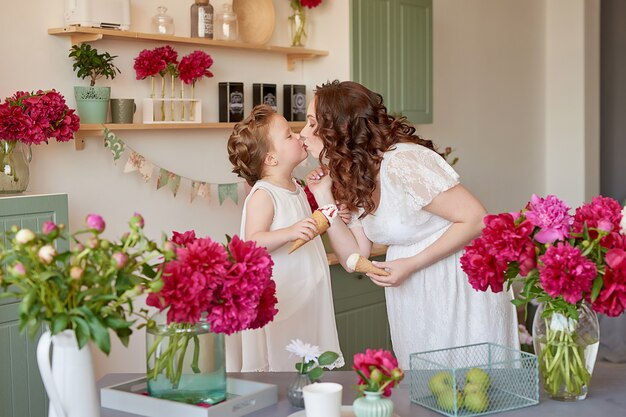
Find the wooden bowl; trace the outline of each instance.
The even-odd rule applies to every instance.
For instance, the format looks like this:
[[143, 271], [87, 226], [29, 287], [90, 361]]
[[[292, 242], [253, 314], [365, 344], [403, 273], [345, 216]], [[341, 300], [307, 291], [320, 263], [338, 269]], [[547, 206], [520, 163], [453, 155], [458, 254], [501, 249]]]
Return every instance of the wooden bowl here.
[[272, 0], [233, 0], [233, 11], [237, 14], [239, 38], [239, 41], [254, 44], [264, 44], [269, 41], [273, 33], [275, 26], [275, 10]]

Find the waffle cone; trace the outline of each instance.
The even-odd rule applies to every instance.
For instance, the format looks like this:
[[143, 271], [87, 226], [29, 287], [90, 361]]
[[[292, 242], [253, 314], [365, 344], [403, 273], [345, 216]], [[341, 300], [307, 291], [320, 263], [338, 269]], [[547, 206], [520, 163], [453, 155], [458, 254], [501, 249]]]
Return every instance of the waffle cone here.
[[371, 261], [364, 257], [360, 256], [356, 264], [355, 268], [355, 272], [367, 273], [371, 273], [382, 276], [389, 276], [390, 274], [386, 271], [373, 265]]
[[[314, 237], [322, 234], [326, 232], [326, 231], [330, 226], [328, 219], [320, 211], [316, 210], [312, 214], [311, 218], [316, 221], [317, 232]], [[296, 239], [298, 240], [294, 241], [288, 252], [290, 254], [305, 244], [310, 241], [300, 239]]]

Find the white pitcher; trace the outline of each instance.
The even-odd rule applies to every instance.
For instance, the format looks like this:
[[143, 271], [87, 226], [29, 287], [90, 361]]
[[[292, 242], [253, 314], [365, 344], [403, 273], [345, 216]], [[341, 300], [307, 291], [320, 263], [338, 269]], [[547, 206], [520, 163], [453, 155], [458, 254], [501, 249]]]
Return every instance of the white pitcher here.
[[[50, 401], [48, 417], [100, 417], [100, 405], [95, 382], [91, 352], [88, 345], [81, 349], [78, 348], [78, 344], [73, 330], [66, 330], [51, 337], [50, 330], [43, 333], [39, 341], [37, 349], [37, 360], [41, 376]], [[53, 348], [52, 355], [52, 366], [50, 362], [50, 350], [51, 344]]]

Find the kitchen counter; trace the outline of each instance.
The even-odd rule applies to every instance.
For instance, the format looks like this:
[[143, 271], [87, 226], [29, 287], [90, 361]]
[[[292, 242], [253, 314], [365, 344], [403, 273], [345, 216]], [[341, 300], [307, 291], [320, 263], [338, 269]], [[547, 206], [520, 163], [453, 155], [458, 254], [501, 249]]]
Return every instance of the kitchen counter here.
[[[500, 414], [509, 417], [559, 416], [568, 417], [611, 416], [626, 416], [626, 364], [614, 364], [606, 362], [597, 362], [591, 382], [589, 395], [584, 401], [574, 402], [560, 402], [547, 399], [542, 392], [539, 405], [523, 408]], [[229, 377], [270, 383], [278, 385], [278, 403], [247, 415], [251, 417], [286, 417], [293, 413], [301, 410], [290, 405], [286, 397], [287, 386], [294, 378], [295, 372], [284, 373], [230, 373]], [[417, 416], [422, 417], [432, 417], [441, 415], [423, 407], [411, 403], [409, 399], [410, 382], [406, 379], [398, 388], [393, 390], [394, 411], [401, 417]], [[344, 387], [342, 404], [351, 405], [355, 397], [355, 391], [353, 387], [356, 381], [355, 373], [351, 371], [331, 371], [324, 374], [323, 381], [341, 383]], [[141, 377], [139, 374], [108, 374], [99, 381], [99, 388]], [[134, 415], [109, 409], [103, 408], [101, 417], [134, 417]]]

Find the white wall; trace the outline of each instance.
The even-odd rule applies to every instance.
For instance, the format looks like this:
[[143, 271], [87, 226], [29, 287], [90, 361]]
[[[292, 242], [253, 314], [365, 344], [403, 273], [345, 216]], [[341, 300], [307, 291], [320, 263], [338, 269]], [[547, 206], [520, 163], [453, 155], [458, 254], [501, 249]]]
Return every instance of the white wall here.
[[[552, 182], [560, 170], [552, 165], [560, 148], [551, 136], [546, 141], [547, 119], [553, 115], [547, 108], [547, 61], [546, 38], [552, 31], [546, 17], [549, 0], [434, 0], [434, 124], [419, 126], [418, 132], [442, 146], [453, 146], [461, 160], [457, 166], [463, 181], [485, 204], [490, 211], [519, 210], [533, 193], [565, 192], [571, 184]], [[175, 200], [166, 190], [155, 191], [154, 180], [149, 187], [135, 174], [122, 174], [122, 163], [115, 165], [100, 140], [88, 139], [85, 151], [75, 152], [73, 143], [42, 145], [34, 148], [30, 192], [65, 192], [69, 194], [71, 227], [77, 228], [86, 213], [95, 212], [106, 216], [110, 236], [119, 236], [127, 220], [135, 210], [145, 215], [149, 235], [158, 238], [162, 231], [195, 229], [198, 233], [219, 239], [226, 233], [237, 233], [241, 208], [229, 202], [220, 207], [214, 194], [210, 206], [200, 200], [189, 204], [188, 189], [184, 186]], [[309, 97], [315, 85], [330, 79], [349, 79], [349, 9], [347, 0], [326, 0], [309, 14], [313, 25], [309, 47], [329, 50], [330, 56], [298, 65], [295, 70], [287, 73], [285, 56], [266, 53], [212, 50], [215, 78], [203, 80], [196, 89], [203, 100], [205, 121], [217, 121], [217, 82], [222, 81], [242, 81], [246, 83], [246, 113], [251, 109], [251, 82], [302, 83], [307, 84]], [[63, 0], [24, 2], [1, 0], [0, 29], [3, 35], [0, 42], [0, 98], [17, 91], [54, 87], [62, 92], [73, 107], [72, 86], [81, 83], [72, 74], [68, 39], [47, 35], [47, 28], [62, 26]], [[234, 181], [225, 148], [228, 132], [150, 131], [119, 135], [138, 151], [161, 166], [182, 175], [215, 183]], [[119, 56], [116, 61], [123, 73], [115, 81], [102, 83], [113, 87], [113, 97], [145, 98], [149, 95], [149, 82], [134, 80], [133, 59], [141, 49], [155, 47], [154, 43], [105, 41], [96, 42], [95, 47]], [[137, 333], [127, 351], [116, 344], [110, 357], [97, 356], [97, 376], [110, 372], [143, 372], [143, 334]], [[147, 31], [151, 17], [156, 13], [157, 1], [133, 0], [133, 30]], [[192, 1], [160, 0], [174, 18], [179, 36], [188, 34], [188, 8]], [[288, 0], [275, 0], [277, 26], [271, 43], [287, 45]], [[571, 71], [580, 74], [583, 64], [593, 68], [593, 57], [559, 64], [554, 73]], [[586, 106], [579, 102], [594, 94], [575, 96], [578, 115], [594, 114], [593, 100]], [[584, 190], [587, 183], [585, 174], [573, 176], [573, 190]], [[576, 126], [574, 133], [579, 134], [581, 129], [593, 129], [592, 123]], [[594, 142], [578, 139], [576, 147], [592, 146]], [[575, 171], [576, 167], [563, 160], [559, 167]], [[190, 52], [194, 48], [175, 46], [181, 55]], [[580, 27], [586, 20], [577, 18], [568, 23]], [[580, 88], [580, 75], [569, 85]], [[587, 165], [592, 167], [594, 156], [590, 152]], [[574, 0], [592, 5], [595, 0]], [[593, 81], [593, 71], [583, 73]], [[553, 109], [573, 99], [569, 96]], [[582, 16], [593, 16], [593, 8]], [[589, 34], [593, 35], [593, 26], [587, 26]], [[593, 82], [584, 85], [593, 91]], [[584, 163], [580, 152], [577, 161]]]

